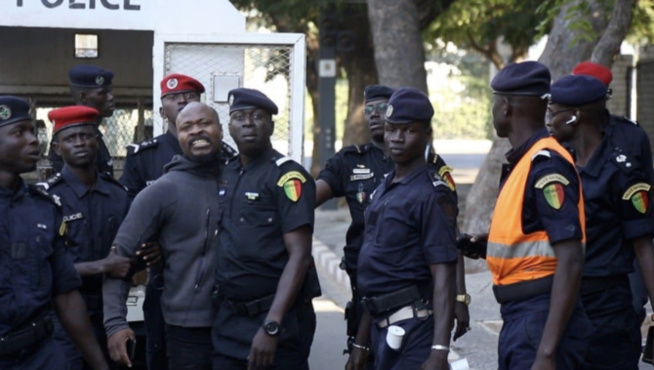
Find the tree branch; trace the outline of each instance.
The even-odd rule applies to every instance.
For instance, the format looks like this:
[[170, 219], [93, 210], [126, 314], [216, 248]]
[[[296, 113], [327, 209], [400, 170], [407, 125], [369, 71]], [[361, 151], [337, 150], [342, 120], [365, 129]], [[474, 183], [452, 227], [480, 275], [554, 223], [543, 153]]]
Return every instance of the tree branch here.
[[600, 64], [607, 66], [611, 66], [614, 56], [618, 54], [619, 48], [627, 33], [632, 17], [635, 4], [635, 0], [621, 0], [615, 2], [614, 8], [608, 25], [594, 49], [591, 56], [591, 61]]

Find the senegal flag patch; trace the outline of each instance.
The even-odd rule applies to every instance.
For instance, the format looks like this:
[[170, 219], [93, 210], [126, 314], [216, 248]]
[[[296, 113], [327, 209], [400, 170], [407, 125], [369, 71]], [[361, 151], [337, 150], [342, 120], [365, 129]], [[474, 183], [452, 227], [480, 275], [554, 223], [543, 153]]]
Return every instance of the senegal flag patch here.
[[645, 214], [647, 211], [649, 201], [648, 197], [648, 193], [651, 187], [648, 183], [637, 183], [626, 190], [622, 197], [623, 200], [631, 200], [632, 203], [635, 209], [642, 214]]
[[299, 172], [295, 171], [291, 171], [281, 176], [277, 183], [277, 185], [283, 188], [284, 192], [288, 199], [296, 203], [300, 198], [302, 194], [302, 184], [306, 182], [306, 178]]
[[449, 166], [444, 166], [440, 168], [438, 173], [439, 175], [452, 191], [455, 191], [455, 183], [451, 174], [453, 170], [453, 168]]
[[548, 205], [557, 210], [559, 210], [563, 204], [565, 199], [565, 195], [562, 183], [551, 183], [543, 188], [543, 192], [546, 202], [547, 200]]

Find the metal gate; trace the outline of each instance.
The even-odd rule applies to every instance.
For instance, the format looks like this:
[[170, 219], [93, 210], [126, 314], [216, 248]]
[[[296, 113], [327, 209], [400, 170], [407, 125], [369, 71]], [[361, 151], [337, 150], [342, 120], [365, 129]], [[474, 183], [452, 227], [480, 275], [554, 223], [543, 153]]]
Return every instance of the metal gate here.
[[[233, 145], [227, 126], [229, 115], [227, 100], [227, 91], [237, 87], [246, 87], [260, 90], [270, 97], [279, 107], [279, 114], [273, 117], [276, 125], [272, 139], [274, 148], [301, 163], [304, 156], [302, 150], [303, 138], [305, 83], [305, 40], [303, 34], [199, 35], [195, 36], [162, 34], [155, 34], [153, 55], [154, 77], [153, 96], [160, 96], [159, 80], [169, 73], [181, 73], [194, 77], [203, 83], [207, 91], [204, 96], [204, 102], [213, 107], [218, 111], [224, 130], [225, 141]], [[156, 135], [166, 130], [160, 117], [155, 115], [154, 130]], [[158, 111], [161, 102], [155, 98], [153, 110]]]

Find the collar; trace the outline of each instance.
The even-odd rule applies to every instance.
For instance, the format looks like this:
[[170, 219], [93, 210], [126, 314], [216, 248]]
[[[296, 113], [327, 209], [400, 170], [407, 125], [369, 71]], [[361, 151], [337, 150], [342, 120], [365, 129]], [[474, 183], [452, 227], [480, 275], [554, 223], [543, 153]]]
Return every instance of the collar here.
[[384, 180], [385, 181], [385, 185], [387, 189], [392, 186], [406, 185], [410, 183], [414, 179], [420, 175], [426, 172], [428, 167], [426, 163], [425, 165], [421, 166], [405, 177], [398, 182], [392, 183], [392, 180], [396, 171], [394, 169], [388, 174]]
[[512, 149], [505, 154], [506, 158], [510, 165], [515, 165], [532, 146], [539, 140], [550, 136], [546, 128], [543, 127], [537, 131], [524, 143], [518, 147]]
[[182, 150], [178, 140], [170, 131], [166, 131], [166, 133], [162, 135], [161, 136], [162, 141], [164, 141], [173, 148], [175, 149], [177, 154], [182, 154]]
[[2, 187], [0, 187], [0, 198], [8, 199], [12, 201], [19, 199], [25, 195], [27, 191], [27, 188], [21, 176], [19, 179], [19, 184], [18, 188], [15, 192], [9, 189]]
[[605, 134], [586, 166], [582, 167], [577, 166], [578, 172], [586, 174], [593, 177], [598, 177], [607, 159], [607, 151], [610, 147], [608, 141], [610, 136]]
[[64, 166], [61, 172], [63, 177], [65, 181], [72, 189], [75, 194], [80, 198], [84, 197], [88, 193], [92, 191], [96, 191], [102, 194], [106, 195], [110, 195], [110, 191], [106, 183], [102, 178], [100, 173], [96, 170], [96, 174], [97, 178], [96, 183], [94, 188], [90, 188], [83, 183], [78, 177], [73, 174], [67, 166]]
[[280, 158], [280, 156], [270, 145], [270, 147], [263, 152], [263, 153], [256, 157], [251, 159], [249, 163], [245, 166], [243, 166], [240, 160], [240, 153], [237, 157], [236, 164], [237, 162], [237, 167], [242, 169], [249, 170], [253, 169], [270, 162]]

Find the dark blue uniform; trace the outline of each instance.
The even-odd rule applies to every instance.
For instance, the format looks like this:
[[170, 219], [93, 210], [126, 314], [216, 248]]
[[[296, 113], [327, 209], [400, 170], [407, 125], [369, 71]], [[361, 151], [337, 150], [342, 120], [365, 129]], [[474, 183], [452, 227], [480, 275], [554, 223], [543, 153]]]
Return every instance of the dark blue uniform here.
[[578, 168], [583, 186], [587, 219], [587, 243], [585, 264], [581, 288], [582, 303], [594, 327], [588, 357], [588, 369], [637, 369], [641, 348], [640, 319], [632, 309], [632, 296], [627, 275], [633, 271], [634, 252], [632, 242], [636, 238], [654, 236], [654, 221], [650, 199], [652, 181], [646, 169], [618, 143], [615, 135], [606, 135], [587, 166]]
[[[182, 151], [177, 138], [169, 131], [163, 134], [138, 144], [132, 144], [127, 147], [127, 154], [123, 174], [119, 180], [128, 190], [129, 196], [134, 197], [142, 190], [164, 174], [164, 166], [170, 162], [175, 155], [182, 155]], [[149, 277], [143, 307], [147, 337], [146, 354], [148, 368], [165, 370], [167, 366], [164, 325], [165, 324], [160, 303], [160, 299], [163, 288], [163, 280], [162, 276], [163, 264], [158, 264], [149, 268]], [[225, 159], [232, 158], [237, 154], [232, 148], [223, 143], [222, 148], [222, 154]]]
[[457, 207], [449, 187], [425, 165], [395, 184], [391, 182], [395, 173], [391, 172], [372, 195], [372, 200], [365, 212], [366, 226], [364, 240], [358, 264], [358, 286], [364, 299], [379, 297], [413, 286], [418, 288], [421, 302], [404, 303], [397, 307], [387, 308], [385, 313], [372, 312], [373, 322], [371, 346], [375, 356], [375, 366], [380, 369], [417, 369], [429, 356], [434, 327], [433, 317], [429, 316], [422, 318], [412, 318], [395, 323], [407, 330], [400, 351], [391, 350], [385, 343], [386, 329], [379, 326], [380, 322], [401, 307], [413, 304], [416, 309], [431, 309], [433, 288], [430, 264], [456, 263], [458, 253], [455, 247], [456, 229], [446, 215], [444, 208]]
[[[550, 244], [570, 239], [582, 240], [582, 233], [577, 205], [579, 201], [579, 186], [578, 177], [573, 166], [556, 152], [550, 151], [543, 151], [532, 158], [532, 168], [528, 177], [522, 212], [522, 224], [524, 234], [540, 231], [546, 231]], [[550, 308], [550, 292], [522, 300], [506, 302], [501, 304], [501, 313], [504, 323], [498, 346], [500, 369], [516, 369], [529, 368], [533, 364]], [[583, 310], [581, 302], [577, 302], [557, 350], [557, 368], [571, 368], [582, 362], [588, 346], [586, 342], [590, 334], [591, 325]], [[508, 164], [503, 165], [499, 188], [505, 183], [513, 168], [527, 151], [540, 139], [549, 136], [546, 129], [542, 129], [520, 146], [510, 151], [506, 155]], [[570, 184], [563, 187], [563, 203], [558, 210], [548, 202], [543, 190], [546, 184], [537, 185], [540, 180], [552, 175], [564, 177]]]
[[[224, 208], [219, 224], [220, 250], [215, 272], [216, 283], [224, 298], [213, 327], [214, 369], [243, 369], [247, 367], [247, 359], [253, 338], [263, 323], [277, 288], [280, 278], [289, 258], [283, 236], [301, 227], [314, 227], [315, 182], [302, 166], [270, 148], [266, 152], [243, 167], [238, 157], [227, 165], [222, 174], [219, 192]], [[307, 360], [315, 329], [315, 315], [311, 301], [314, 295], [303, 289], [291, 309], [285, 315], [275, 357], [275, 369], [308, 369]]]
[[[98, 139], [98, 150], [95, 161], [96, 163], [96, 167], [100, 172], [109, 174], [112, 176], [114, 175], [113, 166], [113, 160], [109, 151], [102, 137], [103, 137], [102, 133], [97, 129]], [[50, 160], [52, 164], [54, 173], [58, 173], [62, 171], [64, 164], [63, 159], [55, 153], [54, 146], [51, 142], [48, 154], [48, 160]]]
[[[57, 201], [40, 188], [27, 188], [21, 183], [19, 190], [15, 193], [0, 187], [0, 277], [0, 351], [0, 369], [42, 369], [59, 368], [63, 366], [63, 358], [51, 336], [53, 326], [49, 320], [52, 309], [52, 299], [59, 294], [66, 293], [79, 288], [81, 281], [71, 261], [65, 246], [63, 236], [66, 230]], [[11, 348], [24, 332], [33, 333], [27, 341], [23, 335], [23, 341], [17, 350]]]
[[[67, 247], [72, 257], [74, 263], [94, 261], [105, 258], [108, 254], [118, 229], [128, 211], [130, 202], [125, 188], [112, 177], [105, 173], [98, 173], [97, 182], [93, 188], [89, 188], [66, 167], [62, 171], [41, 184], [54, 195], [60, 197], [63, 207], [63, 219], [66, 223], [68, 232]], [[83, 277], [80, 292], [85, 301], [88, 313], [97, 338], [101, 348], [106, 352], [106, 335], [103, 324], [102, 305], [102, 289], [103, 275]], [[82, 369], [84, 365], [83, 357], [71, 341], [59, 322], [55, 319], [55, 338], [65, 354], [69, 369]]]
[[[648, 135], [638, 123], [630, 120], [625, 117], [619, 117], [614, 115], [610, 115], [609, 123], [605, 128], [605, 135], [611, 137], [611, 142], [625, 154], [637, 160], [650, 179], [654, 179], [654, 168], [652, 162], [652, 154], [651, 147]], [[643, 282], [641, 273], [636, 261], [634, 261], [634, 271], [629, 274], [629, 279], [633, 297], [633, 306], [638, 316], [638, 320], [642, 322], [646, 315], [645, 305], [648, 303], [649, 298]]]

